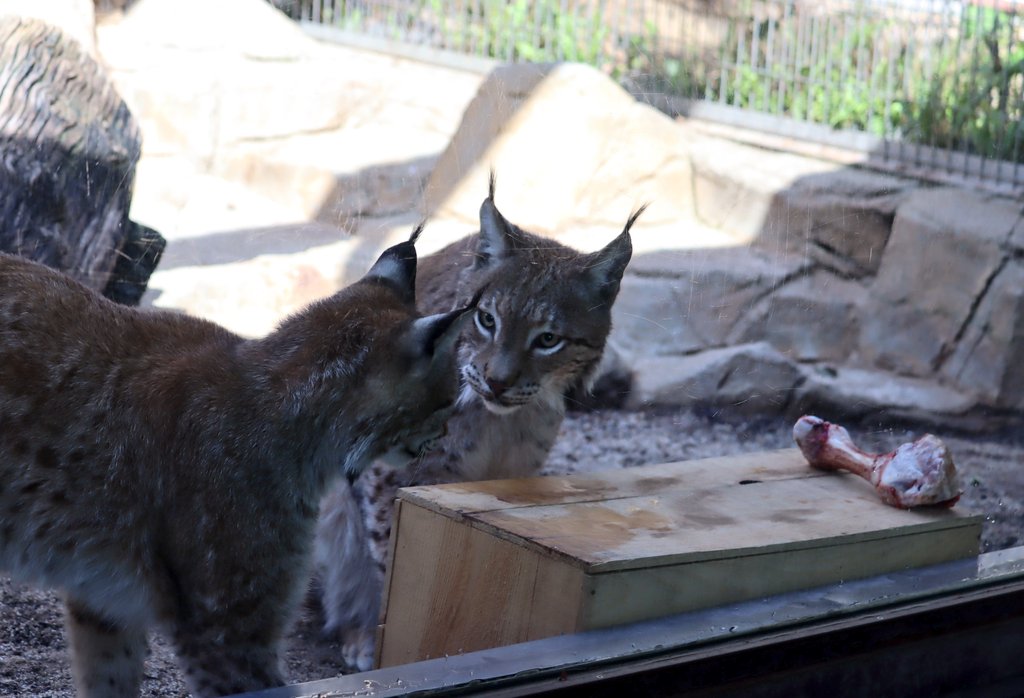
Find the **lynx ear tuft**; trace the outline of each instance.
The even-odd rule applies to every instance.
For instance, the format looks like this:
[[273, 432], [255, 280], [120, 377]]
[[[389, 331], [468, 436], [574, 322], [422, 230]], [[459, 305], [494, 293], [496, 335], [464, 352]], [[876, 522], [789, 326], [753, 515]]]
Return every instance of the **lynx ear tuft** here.
[[408, 243], [415, 245], [418, 239], [426, 225], [426, 221], [424, 220], [419, 223], [414, 229], [410, 236]]
[[482, 204], [480, 211], [480, 230], [477, 248], [477, 260], [476, 264], [478, 268], [492, 265], [508, 254], [515, 246], [514, 228], [498, 210], [494, 202], [495, 186], [495, 173], [492, 168], [490, 175], [489, 186], [489, 194]]
[[640, 215], [646, 211], [650, 204], [648, 203], [644, 203], [630, 215], [624, 228], [623, 233], [628, 234], [633, 225], [640, 216]]
[[413, 232], [409, 240], [393, 246], [385, 250], [364, 277], [366, 279], [377, 278], [391, 283], [400, 291], [405, 301], [415, 303], [415, 292], [417, 256], [414, 244], [425, 225], [421, 223]]

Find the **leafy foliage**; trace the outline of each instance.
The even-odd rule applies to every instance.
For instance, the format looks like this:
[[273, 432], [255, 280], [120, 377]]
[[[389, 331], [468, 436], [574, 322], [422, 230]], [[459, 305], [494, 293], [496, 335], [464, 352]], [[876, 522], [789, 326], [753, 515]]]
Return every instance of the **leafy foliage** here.
[[325, 20], [350, 28], [377, 29], [376, 33], [508, 61], [544, 62], [565, 60], [593, 64], [616, 78], [629, 77], [648, 89], [699, 98], [824, 125], [1024, 163], [1024, 21], [1020, 15], [975, 4], [949, 2], [913, 17], [860, 2], [842, 11], [793, 0], [737, 0], [727, 5], [731, 14], [719, 16], [705, 8], [691, 10], [694, 22], [711, 18], [724, 28], [717, 46], [692, 46], [676, 41], [674, 50], [664, 47], [663, 29], [650, 20], [624, 23], [621, 6], [613, 17], [610, 3], [575, 0], [416, 0], [377, 4], [348, 0], [323, 2]]

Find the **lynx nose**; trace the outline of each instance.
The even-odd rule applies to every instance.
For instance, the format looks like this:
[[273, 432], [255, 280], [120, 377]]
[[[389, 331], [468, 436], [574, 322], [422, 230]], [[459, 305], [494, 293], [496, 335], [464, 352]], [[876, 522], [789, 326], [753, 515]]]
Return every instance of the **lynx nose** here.
[[491, 392], [495, 397], [499, 397], [508, 387], [508, 383], [504, 380], [492, 378], [486, 378], [486, 383]]

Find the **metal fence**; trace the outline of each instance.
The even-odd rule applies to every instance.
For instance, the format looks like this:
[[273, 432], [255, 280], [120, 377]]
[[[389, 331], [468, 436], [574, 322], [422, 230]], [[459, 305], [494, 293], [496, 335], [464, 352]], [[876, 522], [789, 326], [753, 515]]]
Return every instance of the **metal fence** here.
[[1024, 0], [827, 0], [515, 0], [506, 3], [489, 0], [283, 0], [297, 19], [332, 25], [363, 34], [509, 61], [577, 60], [595, 65], [639, 92], [726, 108], [715, 113], [751, 114], [751, 122], [790, 134], [860, 134], [859, 146], [908, 165], [1014, 187], [1024, 186], [1024, 11]]

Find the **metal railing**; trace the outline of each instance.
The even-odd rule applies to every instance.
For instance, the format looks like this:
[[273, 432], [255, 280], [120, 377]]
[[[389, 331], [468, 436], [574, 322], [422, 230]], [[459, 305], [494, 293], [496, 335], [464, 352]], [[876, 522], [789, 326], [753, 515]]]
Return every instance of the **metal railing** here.
[[383, 0], [284, 0], [295, 18], [335, 26], [373, 36], [508, 61], [575, 60], [595, 65], [639, 92], [715, 105], [753, 116], [752, 123], [796, 134], [860, 134], [859, 146], [906, 165], [1014, 187], [1024, 186], [1024, 0], [756, 0]]

